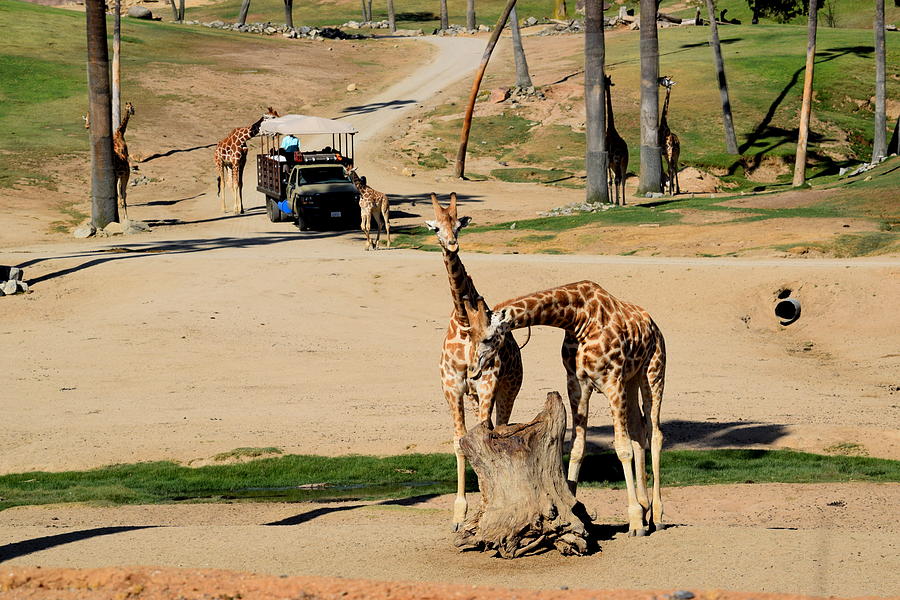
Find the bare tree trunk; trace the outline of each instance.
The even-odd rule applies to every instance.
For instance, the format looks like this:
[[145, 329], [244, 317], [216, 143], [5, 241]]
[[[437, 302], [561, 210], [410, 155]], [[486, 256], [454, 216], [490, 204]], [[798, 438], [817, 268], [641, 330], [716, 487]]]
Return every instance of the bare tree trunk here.
[[531, 423], [500, 426], [492, 430], [486, 420], [474, 428], [459, 442], [462, 450], [478, 476], [483, 502], [479, 511], [465, 522], [456, 537], [456, 545], [461, 549], [491, 549], [504, 558], [515, 558], [545, 547], [555, 547], [563, 554], [583, 555], [587, 549], [586, 521], [578, 514], [584, 511], [571, 492], [564, 476], [562, 464], [562, 446], [566, 428], [566, 411], [559, 393], [550, 392], [543, 409]]
[[875, 0], [875, 19], [874, 23], [875, 35], [875, 63], [876, 69], [874, 138], [873, 142], [872, 163], [880, 160], [886, 155], [886, 112], [885, 108], [886, 96], [885, 69], [885, 31], [884, 0]]
[[251, 0], [243, 0], [240, 11], [238, 20], [238, 24], [242, 25], [246, 24], [246, 20], [247, 18]]
[[110, 77], [104, 0], [85, 0], [88, 71], [88, 87], [90, 111], [92, 217], [91, 222], [95, 228], [101, 229], [111, 222], [118, 220], [116, 187], [116, 180], [113, 163]]
[[888, 147], [887, 154], [890, 155], [896, 154], [900, 154], [900, 118], [899, 116], [895, 123], [895, 127], [894, 127], [890, 142], [888, 143]]
[[566, 0], [554, 0], [554, 10], [553, 15], [554, 19], [568, 19]]
[[585, 158], [586, 180], [586, 203], [602, 203], [610, 201], [607, 176], [608, 166], [608, 153], [606, 137], [606, 124], [604, 84], [605, 39], [603, 25], [603, 0], [585, 0], [585, 60], [584, 75], [586, 122], [586, 154]]
[[396, 17], [393, 0], [387, 0], [388, 19], [390, 31], [396, 32]]
[[808, 31], [808, 41], [806, 62], [802, 103], [800, 116], [799, 131], [792, 185], [796, 187], [805, 184], [805, 176], [808, 138], [812, 96], [817, 26], [817, 0], [809, 0]]
[[368, 22], [369, 18], [367, 12], [366, 0], [361, 0], [362, 20], [364, 22]]
[[178, 20], [179, 22], [179, 14], [178, 7], [176, 1], [177, 0], [168, 0], [172, 8], [173, 12], [173, 20], [177, 22]]
[[473, 30], [477, 29], [475, 9], [475, 0], [467, 0], [467, 11], [466, 15], [467, 29], [469, 30]]
[[121, 33], [121, 5], [120, 0], [115, 0], [114, 9], [113, 53], [112, 66], [112, 80], [111, 121], [113, 126], [117, 128], [121, 120], [120, 61]]
[[641, 165], [638, 195], [644, 195], [649, 192], [656, 193], [661, 192], [662, 164], [658, 136], [659, 118], [658, 85], [659, 73], [659, 56], [656, 18], [657, 10], [656, 0], [640, 0], [640, 45], [641, 67], [641, 144], [640, 152]]
[[516, 85], [521, 88], [531, 88], [533, 85], [529, 72], [521, 36], [515, 5], [510, 14], [509, 18], [512, 35], [513, 48], [516, 71]]
[[440, 26], [441, 30], [445, 30], [449, 28], [449, 22], [447, 0], [441, 0], [440, 7]]
[[185, 0], [179, 0], [179, 16], [178, 21], [184, 22], [185, 10]]
[[286, 27], [290, 28], [294, 28], [293, 21], [292, 9], [293, 7], [293, 0], [284, 0], [285, 23]]
[[465, 166], [466, 152], [471, 126], [475, 103], [482, 79], [495, 46], [517, 0], [508, 0], [504, 10], [501, 14], [493, 31], [483, 55], [471, 89], [466, 112], [464, 118], [459, 147], [457, 155], [455, 172], [457, 177], [463, 178], [465, 173]]
[[732, 118], [732, 114], [719, 37], [714, 11], [714, 0], [706, 0], [711, 30], [711, 45], [713, 49], [714, 59], [721, 99], [726, 149], [729, 154], [738, 154], [738, 148]]
[[368, 20], [371, 22], [374, 22], [374, 17], [372, 5], [372, 0], [367, 0], [368, 7], [367, 5]]

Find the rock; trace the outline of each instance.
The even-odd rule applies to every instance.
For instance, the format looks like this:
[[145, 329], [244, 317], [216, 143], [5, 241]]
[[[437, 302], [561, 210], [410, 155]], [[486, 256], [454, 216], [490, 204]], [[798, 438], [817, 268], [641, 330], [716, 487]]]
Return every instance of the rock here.
[[133, 18], [140, 19], [153, 20], [153, 15], [151, 10], [145, 7], [141, 6], [130, 6], [127, 12], [127, 16]]
[[410, 177], [414, 177], [416, 175], [415, 174], [412, 170], [408, 168], [404, 168], [401, 172], [404, 176]]
[[638, 21], [636, 21], [632, 23], [629, 28], [631, 30], [638, 30], [640, 29]]
[[17, 293], [18, 289], [17, 281], [13, 280], [8, 280], [3, 283], [0, 287], [5, 295], [13, 295]]
[[124, 229], [123, 234], [128, 235], [132, 235], [132, 234], [148, 232], [152, 231], [149, 225], [141, 221], [133, 221], [129, 220], [125, 228]]
[[352, 92], [357, 90], [357, 85], [354, 83], [350, 84], [349, 84], [346, 89], [348, 92]]
[[23, 278], [23, 270], [17, 267], [0, 267], [0, 279], [5, 280], [17, 280], [21, 281]]
[[264, 29], [264, 33], [268, 35], [271, 35], [277, 32], [276, 28], [272, 27], [267, 27]]
[[28, 282], [20, 281], [15, 281], [15, 282], [19, 289], [22, 293], [26, 293], [29, 291], [29, 287], [27, 283]]
[[492, 103], [501, 103], [510, 97], [510, 92], [509, 88], [497, 88], [491, 91], [488, 101]]
[[672, 595], [673, 600], [691, 600], [696, 596], [692, 592], [684, 590], [677, 590]]
[[478, 26], [478, 31], [481, 32], [490, 32], [492, 28], [484, 24], [482, 24]]
[[538, 23], [538, 19], [532, 16], [524, 20], [523, 25], [526, 27], [530, 27], [535, 25]]
[[111, 235], [122, 234], [125, 228], [123, 224], [119, 222], [113, 221], [106, 225], [103, 229], [103, 233], [107, 235]]
[[75, 238], [82, 239], [88, 238], [95, 235], [96, 231], [93, 225], [89, 223], [85, 223], [74, 230], [73, 234]]
[[220, 20], [216, 20], [207, 24], [207, 26], [214, 28], [220, 28], [224, 26], [225, 24], [224, 22]]

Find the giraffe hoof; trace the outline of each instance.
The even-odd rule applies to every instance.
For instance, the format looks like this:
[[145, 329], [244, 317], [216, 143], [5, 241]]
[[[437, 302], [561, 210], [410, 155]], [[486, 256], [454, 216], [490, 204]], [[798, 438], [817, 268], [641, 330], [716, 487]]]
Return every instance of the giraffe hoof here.
[[644, 537], [648, 535], [648, 528], [640, 528], [638, 529], [630, 529], [628, 533], [628, 537]]
[[461, 529], [462, 525], [461, 523], [453, 523], [451, 528], [452, 532], [456, 533], [457, 532]]

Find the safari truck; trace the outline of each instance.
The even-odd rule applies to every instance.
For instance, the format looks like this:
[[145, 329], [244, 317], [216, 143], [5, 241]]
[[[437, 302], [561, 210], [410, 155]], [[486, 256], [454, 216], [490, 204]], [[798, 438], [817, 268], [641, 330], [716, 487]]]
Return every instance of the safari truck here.
[[[292, 221], [302, 230], [356, 228], [360, 227], [359, 193], [347, 174], [353, 166], [353, 137], [358, 131], [348, 124], [324, 118], [292, 114], [264, 121], [259, 129], [263, 142], [263, 151], [257, 155], [257, 190], [265, 195], [267, 215], [272, 222]], [[281, 136], [289, 134], [300, 139], [300, 152], [287, 152], [280, 148]], [[311, 139], [316, 147], [327, 142], [329, 135], [332, 143], [317, 150], [305, 150]]]

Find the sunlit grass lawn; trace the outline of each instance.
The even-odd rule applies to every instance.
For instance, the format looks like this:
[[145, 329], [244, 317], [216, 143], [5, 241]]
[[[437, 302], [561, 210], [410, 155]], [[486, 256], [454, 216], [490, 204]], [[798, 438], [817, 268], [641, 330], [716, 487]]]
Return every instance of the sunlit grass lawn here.
[[[169, 462], [142, 463], [112, 466], [95, 470], [51, 473], [33, 472], [0, 476], [0, 510], [15, 506], [73, 502], [103, 504], [132, 504], [250, 500], [261, 501], [298, 501], [349, 498], [401, 498], [426, 494], [450, 493], [455, 490], [455, 457], [450, 454], [412, 454], [380, 458], [360, 455], [336, 457], [292, 455], [254, 460], [240, 464], [216, 465], [192, 468]], [[900, 461], [854, 456], [828, 456], [789, 451], [749, 450], [708, 450], [704, 451], [667, 451], [662, 458], [663, 485], [668, 486], [780, 482], [784, 483], [843, 482], [853, 481], [900, 482]], [[587, 456], [583, 466], [581, 480], [587, 486], [619, 487], [623, 485], [620, 463], [613, 452]], [[310, 484], [328, 484], [317, 489], [299, 489]], [[468, 472], [468, 477], [475, 485], [474, 473]]]

